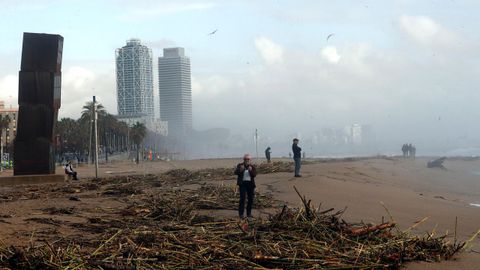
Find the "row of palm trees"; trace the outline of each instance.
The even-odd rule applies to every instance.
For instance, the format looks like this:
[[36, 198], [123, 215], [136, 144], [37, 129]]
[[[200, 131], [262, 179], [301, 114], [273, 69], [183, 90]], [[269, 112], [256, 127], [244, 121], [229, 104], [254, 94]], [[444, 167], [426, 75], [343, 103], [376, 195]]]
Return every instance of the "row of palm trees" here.
[[[56, 130], [57, 140], [57, 153], [62, 156], [68, 153], [74, 154], [78, 157], [84, 157], [89, 156], [92, 160], [95, 147], [94, 138], [93, 118], [94, 108], [94, 104], [91, 100], [83, 106], [80, 119], [75, 120], [71, 118], [63, 118], [57, 122]], [[137, 162], [139, 154], [138, 150], [146, 135], [147, 130], [144, 124], [136, 122], [131, 128], [125, 123], [118, 120], [112, 115], [107, 112], [102, 104], [97, 103], [98, 125], [97, 123], [99, 145], [108, 161], [108, 153], [128, 151], [133, 148], [137, 149]]]
[[[83, 105], [81, 117], [76, 120], [69, 118], [63, 118], [57, 122], [55, 133], [56, 137], [56, 147], [57, 156], [61, 157], [67, 154], [71, 154], [81, 159], [87, 156], [93, 158], [94, 146], [94, 136], [93, 121], [94, 103], [91, 101]], [[136, 159], [138, 163], [139, 157], [139, 150], [147, 132], [145, 125], [137, 122], [131, 128], [125, 123], [118, 120], [112, 115], [107, 112], [102, 104], [97, 104], [98, 122], [98, 133], [99, 145], [108, 160], [108, 153], [128, 151], [133, 148], [137, 150]], [[3, 138], [3, 133], [8, 127], [12, 119], [7, 116], [0, 115], [0, 138]], [[3, 150], [4, 142], [2, 141], [1, 146], [1, 155], [3, 158]], [[12, 149], [14, 144], [10, 143], [7, 148]]]

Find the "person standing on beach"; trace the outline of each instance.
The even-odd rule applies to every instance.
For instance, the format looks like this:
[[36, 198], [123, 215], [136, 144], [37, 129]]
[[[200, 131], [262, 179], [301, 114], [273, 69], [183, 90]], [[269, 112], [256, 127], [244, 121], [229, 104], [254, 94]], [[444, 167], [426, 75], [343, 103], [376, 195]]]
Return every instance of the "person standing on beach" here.
[[294, 138], [293, 141], [292, 149], [293, 153], [293, 157], [295, 164], [295, 172], [294, 177], [301, 177], [300, 173], [301, 163], [301, 149], [298, 145], [299, 140], [296, 138]]
[[245, 201], [245, 197], [247, 197], [247, 207], [246, 205], [247, 213], [247, 217], [252, 219], [252, 209], [254, 197], [255, 184], [256, 170], [255, 166], [251, 162], [252, 157], [248, 154], [244, 154], [243, 162], [238, 164], [234, 172], [237, 177], [237, 185], [239, 186], [240, 194], [239, 207], [238, 211], [240, 219], [244, 219]]
[[271, 147], [267, 147], [267, 149], [265, 151], [265, 155], [268, 163], [272, 162], [271, 161]]

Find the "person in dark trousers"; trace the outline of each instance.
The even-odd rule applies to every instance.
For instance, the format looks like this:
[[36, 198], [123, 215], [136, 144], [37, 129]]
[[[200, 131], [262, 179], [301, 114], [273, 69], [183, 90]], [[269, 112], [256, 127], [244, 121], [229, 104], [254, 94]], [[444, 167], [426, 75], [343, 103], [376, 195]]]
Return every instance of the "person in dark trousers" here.
[[77, 172], [73, 170], [72, 166], [71, 165], [71, 161], [69, 161], [69, 162], [65, 164], [64, 168], [65, 172], [65, 174], [70, 175], [72, 176], [73, 180], [78, 180], [77, 176]]
[[300, 173], [301, 163], [301, 149], [298, 145], [299, 140], [296, 138], [294, 138], [293, 141], [292, 149], [293, 153], [293, 157], [295, 164], [295, 177], [301, 177]]
[[237, 176], [237, 184], [239, 187], [240, 193], [239, 208], [238, 210], [239, 216], [242, 220], [244, 218], [245, 202], [245, 197], [247, 197], [247, 207], [246, 205], [247, 213], [247, 217], [252, 219], [252, 209], [254, 197], [255, 184], [256, 170], [255, 166], [251, 162], [251, 156], [245, 153], [243, 162], [238, 164], [234, 172]]
[[265, 151], [265, 155], [268, 163], [272, 162], [271, 161], [271, 147], [267, 147]]

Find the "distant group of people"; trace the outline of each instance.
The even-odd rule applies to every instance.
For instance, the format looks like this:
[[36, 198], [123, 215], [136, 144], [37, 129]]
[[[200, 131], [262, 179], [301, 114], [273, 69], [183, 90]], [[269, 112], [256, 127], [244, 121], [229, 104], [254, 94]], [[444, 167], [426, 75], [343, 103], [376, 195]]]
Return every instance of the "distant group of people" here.
[[406, 158], [410, 157], [415, 158], [416, 154], [416, 147], [410, 143], [408, 144], [406, 143], [405, 145], [404, 143], [402, 147], [403, 157]]

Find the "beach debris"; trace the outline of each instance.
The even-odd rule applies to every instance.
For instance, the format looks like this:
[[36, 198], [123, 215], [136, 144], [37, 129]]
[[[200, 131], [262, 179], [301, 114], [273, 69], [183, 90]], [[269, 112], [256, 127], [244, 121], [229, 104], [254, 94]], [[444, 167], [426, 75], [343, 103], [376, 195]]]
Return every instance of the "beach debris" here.
[[[71, 223], [51, 218], [31, 218], [27, 220], [58, 228], [66, 226], [84, 229], [84, 237], [73, 236], [69, 237], [56, 233], [34, 240], [26, 247], [0, 246], [0, 267], [16, 269], [256, 269], [396, 269], [410, 261], [437, 261], [450, 258], [465, 245], [457, 242], [448, 243], [445, 236], [435, 237], [433, 233], [421, 236], [397, 230], [394, 222], [382, 222], [378, 224], [351, 223], [342, 219], [344, 210], [336, 211], [332, 208], [324, 209], [315, 206], [295, 188], [303, 207], [294, 208], [283, 205], [266, 217], [253, 220], [230, 218], [206, 211], [225, 209], [235, 209], [238, 202], [234, 185], [203, 185], [196, 189], [177, 190], [157, 188], [151, 193], [143, 192], [125, 198], [126, 207], [103, 217], [88, 217], [88, 223]], [[128, 192], [118, 192], [118, 197], [130, 193], [130, 185], [140, 186], [141, 179], [134, 181], [129, 183], [108, 181], [103, 185], [98, 186], [100, 194], [105, 190], [123, 190], [128, 183]], [[255, 208], [270, 207], [276, 204], [270, 195], [256, 194]], [[79, 214], [79, 208], [44, 208], [49, 214]], [[88, 241], [83, 238], [87, 235], [96, 240]], [[183, 178], [183, 173], [177, 176]]]
[[76, 196], [69, 196], [68, 199], [72, 201], [80, 201], [80, 199]]
[[[237, 178], [233, 173], [235, 168], [231, 168], [210, 168], [193, 171], [182, 168], [180, 169], [173, 169], [166, 172], [158, 175], [158, 180], [162, 181], [175, 182], [193, 182], [197, 181], [218, 180], [233, 180]], [[293, 172], [293, 162], [287, 162], [277, 161], [270, 163], [264, 163], [256, 164], [257, 168], [257, 173], [262, 174], [266, 174], [282, 172]]]
[[430, 168], [441, 168], [445, 169], [444, 165], [443, 167], [443, 162], [445, 161], [446, 157], [442, 157], [440, 158], [428, 161], [427, 163], [427, 167]]

